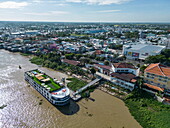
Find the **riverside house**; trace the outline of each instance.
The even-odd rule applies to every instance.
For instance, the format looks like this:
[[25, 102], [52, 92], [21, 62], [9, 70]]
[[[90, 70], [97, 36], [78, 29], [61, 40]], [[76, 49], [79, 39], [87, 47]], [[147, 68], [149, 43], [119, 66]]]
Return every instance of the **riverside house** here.
[[95, 67], [96, 71], [105, 75], [109, 76], [107, 80], [108, 80], [116, 85], [120, 86], [131, 91], [135, 88], [137, 80], [137, 77], [139, 73], [139, 68], [136, 68], [133, 64], [125, 63], [114, 63], [110, 66], [109, 66], [98, 64], [94, 64], [94, 69]]

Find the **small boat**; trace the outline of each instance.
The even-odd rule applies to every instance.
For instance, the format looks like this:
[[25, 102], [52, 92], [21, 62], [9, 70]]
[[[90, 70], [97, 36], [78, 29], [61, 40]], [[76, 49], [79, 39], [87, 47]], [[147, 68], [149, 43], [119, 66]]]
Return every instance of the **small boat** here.
[[21, 66], [19, 64], [19, 69], [21, 69]]

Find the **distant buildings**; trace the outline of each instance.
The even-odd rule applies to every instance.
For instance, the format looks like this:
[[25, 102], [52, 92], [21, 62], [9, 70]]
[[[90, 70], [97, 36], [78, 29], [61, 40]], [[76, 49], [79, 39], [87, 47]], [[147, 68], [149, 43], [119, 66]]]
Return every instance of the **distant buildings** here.
[[123, 50], [122, 54], [128, 58], [128, 59], [139, 60], [145, 60], [148, 56], [157, 55], [161, 53], [161, 51], [165, 49], [165, 46], [155, 45], [139, 44], [135, 45], [123, 45]]

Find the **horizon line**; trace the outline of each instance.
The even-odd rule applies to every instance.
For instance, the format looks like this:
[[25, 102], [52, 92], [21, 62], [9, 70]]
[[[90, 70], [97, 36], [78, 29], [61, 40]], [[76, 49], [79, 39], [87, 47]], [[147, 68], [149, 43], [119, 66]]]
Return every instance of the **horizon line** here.
[[170, 24], [170, 22], [162, 21], [153, 21], [155, 22], [151, 21], [32, 21], [34, 20], [30, 21], [23, 21], [25, 20], [13, 21], [3, 20], [1, 21], [0, 19], [0, 22], [43, 22], [58, 23], [165, 23]]

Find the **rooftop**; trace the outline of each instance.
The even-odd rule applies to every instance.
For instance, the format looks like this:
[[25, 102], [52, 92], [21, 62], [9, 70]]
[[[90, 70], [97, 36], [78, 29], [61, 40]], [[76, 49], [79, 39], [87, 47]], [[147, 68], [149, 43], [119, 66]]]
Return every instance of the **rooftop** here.
[[158, 52], [163, 51], [161, 50], [165, 48], [165, 46], [155, 45], [150, 45], [142, 44], [138, 44], [136, 45], [130, 45], [129, 49], [134, 50], [144, 51], [145, 53], [149, 52], [148, 53], [152, 51], [152, 52], [156, 53], [160, 53]]
[[165, 90], [161, 88], [147, 83], [144, 83], [144, 85], [150, 88], [158, 91], [162, 91], [163, 92]]
[[158, 75], [163, 76], [170, 77], [170, 67], [165, 66], [159, 63], [155, 63], [157, 64], [151, 64], [145, 69], [145, 73], [146, 72]]
[[116, 68], [126, 68], [137, 69], [133, 64], [129, 63], [113, 63], [113, 66]]
[[42, 86], [48, 90], [52, 92], [53, 91], [60, 89], [61, 89], [61, 86], [58, 80], [57, 82], [55, 81], [53, 80], [55, 79], [53, 79], [49, 76], [44, 73], [43, 73], [38, 70], [33, 70], [26, 73], [31, 76], [35, 82]]
[[81, 63], [78, 61], [71, 60], [67, 59], [63, 59], [63, 62], [76, 66], [79, 64]]
[[112, 73], [111, 75], [112, 77], [116, 77], [116, 78], [130, 82], [132, 82], [132, 83], [137, 81], [134, 79], [136, 76], [132, 74], [128, 73]]
[[94, 64], [97, 66], [101, 68], [110, 70], [111, 68], [111, 66], [104, 65], [98, 64]]

